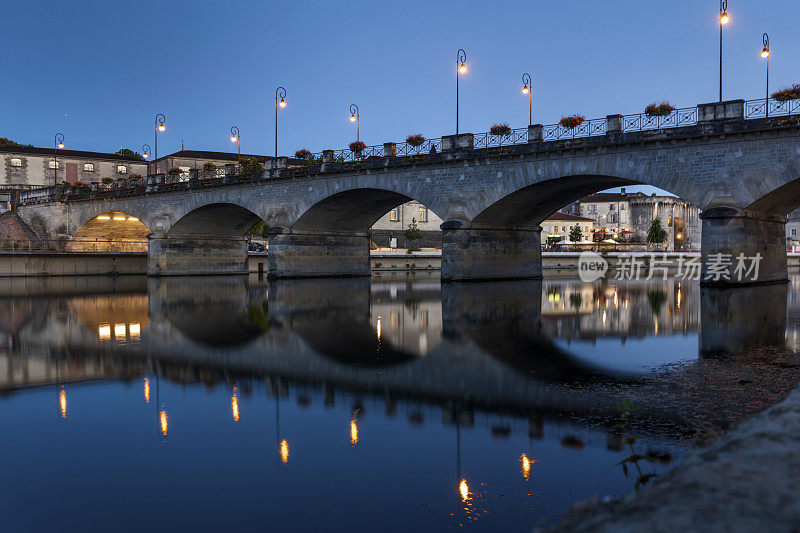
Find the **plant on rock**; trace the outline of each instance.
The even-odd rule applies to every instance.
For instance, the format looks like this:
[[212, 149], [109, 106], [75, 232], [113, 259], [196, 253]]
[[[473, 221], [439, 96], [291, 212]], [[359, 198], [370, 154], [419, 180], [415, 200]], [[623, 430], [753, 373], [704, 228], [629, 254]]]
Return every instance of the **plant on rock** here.
[[654, 102], [646, 106], [644, 113], [649, 117], [653, 117], [666, 116], [676, 109], [675, 107], [671, 105], [669, 101], [663, 101], [661, 102]]
[[502, 136], [511, 134], [512, 130], [507, 123], [494, 124], [490, 129], [490, 135]]
[[800, 99], [800, 84], [795, 84], [790, 87], [772, 93], [771, 97], [776, 100], [781, 101], [787, 101], [796, 99]]
[[407, 137], [406, 142], [413, 147], [417, 147], [422, 145], [426, 140], [424, 136], [420, 134], [412, 134]]
[[366, 144], [360, 141], [357, 141], [350, 143], [349, 148], [352, 152], [356, 152], [357, 153], [362, 151], [366, 148]]
[[563, 116], [559, 122], [562, 127], [569, 129], [573, 129], [579, 126], [584, 123], [586, 119], [583, 115], [574, 115], [570, 116]]

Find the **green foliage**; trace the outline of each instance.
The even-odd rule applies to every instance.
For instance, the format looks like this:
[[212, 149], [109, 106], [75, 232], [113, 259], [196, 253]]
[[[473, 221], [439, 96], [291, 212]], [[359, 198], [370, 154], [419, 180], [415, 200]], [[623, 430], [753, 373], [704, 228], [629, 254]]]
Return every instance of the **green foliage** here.
[[580, 293], [573, 293], [569, 295], [570, 306], [576, 309], [580, 309], [580, 308], [582, 304], [582, 297]]
[[650, 244], [662, 244], [668, 241], [668, 232], [664, 229], [660, 218], [657, 217], [653, 219], [649, 228], [646, 240]]
[[264, 239], [269, 239], [269, 231], [271, 228], [265, 221], [261, 220], [254, 225], [251, 229], [249, 233], [254, 236], [260, 237]]
[[144, 160], [141, 154], [132, 150], [124, 148], [117, 151], [116, 154], [130, 159], [135, 159]]
[[414, 246], [414, 241], [422, 239], [421, 233], [418, 227], [416, 219], [412, 217], [412, 220], [405, 231], [405, 237], [409, 242], [409, 252], [416, 251], [419, 249]]
[[559, 122], [562, 127], [569, 129], [573, 129], [578, 126], [585, 122], [585, 116], [581, 115], [575, 115], [571, 116], [563, 116]]
[[573, 242], [578, 242], [582, 241], [582, 232], [580, 226], [576, 224], [576, 225], [571, 227], [569, 234], [569, 239]]
[[413, 147], [421, 146], [426, 140], [424, 136], [420, 134], [412, 134], [407, 137], [406, 142]]
[[648, 300], [652, 311], [654, 315], [659, 314], [662, 307], [668, 296], [662, 291], [648, 291]]
[[243, 158], [240, 161], [240, 174], [244, 176], [248, 175], [259, 174], [265, 171], [264, 167], [257, 159], [253, 157]]
[[366, 149], [366, 144], [361, 141], [358, 141], [350, 143], [349, 148], [352, 152], [360, 152]]
[[622, 466], [624, 474], [627, 478], [629, 472], [628, 465], [632, 465], [636, 470], [635, 490], [638, 491], [640, 487], [646, 484], [659, 474], [653, 473], [644, 473], [641, 468], [640, 461], [655, 462], [655, 458], [649, 455], [636, 453], [635, 445], [640, 436], [632, 434], [633, 413], [641, 408], [632, 404], [628, 399], [625, 399], [622, 404], [615, 408], [621, 412], [621, 423], [614, 426], [614, 428], [623, 432], [623, 437], [622, 446], [628, 446], [630, 452], [629, 456], [623, 459], [617, 464]]
[[269, 316], [269, 305], [267, 300], [265, 300], [260, 304], [251, 306], [248, 310], [248, 317], [251, 322], [262, 331], [269, 331], [270, 327], [268, 322]]
[[10, 139], [4, 137], [0, 137], [0, 147], [19, 147], [28, 148], [33, 147], [33, 145], [27, 144], [21, 144], [14, 141]]

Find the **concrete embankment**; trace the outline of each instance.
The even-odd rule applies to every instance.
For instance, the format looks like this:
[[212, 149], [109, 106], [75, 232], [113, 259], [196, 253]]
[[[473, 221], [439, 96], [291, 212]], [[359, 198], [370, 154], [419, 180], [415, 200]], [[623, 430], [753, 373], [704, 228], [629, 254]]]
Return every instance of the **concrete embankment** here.
[[[35, 251], [33, 252], [0, 252], [0, 277], [72, 276], [89, 275], [114, 275], [147, 274], [147, 255], [143, 253], [64, 253]], [[409, 254], [404, 250], [378, 250], [370, 253], [372, 271], [429, 270], [439, 270], [441, 266], [441, 251], [420, 251]], [[542, 256], [543, 270], [577, 270], [580, 252], [543, 252]], [[251, 253], [248, 258], [248, 267], [250, 273], [267, 273], [267, 253]], [[622, 259], [629, 258], [633, 254], [626, 252], [610, 252], [603, 255], [612, 270]], [[684, 253], [668, 252], [665, 258], [676, 268], [678, 256], [699, 256], [699, 252], [688, 252]], [[787, 253], [789, 268], [800, 268], [800, 253]], [[648, 268], [653, 255], [636, 253], [642, 269]], [[654, 256], [660, 261], [661, 254]]]
[[796, 389], [783, 401], [721, 436], [710, 445], [693, 451], [673, 470], [636, 493], [619, 500], [606, 503], [586, 502], [575, 507], [566, 519], [545, 531], [594, 532], [622, 533], [629, 532], [748, 532], [753, 531], [800, 532], [800, 389]]

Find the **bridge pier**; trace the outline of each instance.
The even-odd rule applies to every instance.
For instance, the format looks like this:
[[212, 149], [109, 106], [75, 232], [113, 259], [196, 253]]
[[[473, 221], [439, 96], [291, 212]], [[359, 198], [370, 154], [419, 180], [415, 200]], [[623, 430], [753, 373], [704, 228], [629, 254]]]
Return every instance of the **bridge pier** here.
[[369, 236], [364, 232], [342, 233], [299, 232], [276, 227], [271, 233], [269, 241], [268, 264], [268, 278], [370, 276]]
[[[702, 265], [701, 284], [707, 286], [732, 286], [784, 282], [788, 281], [785, 227], [786, 220], [784, 217], [726, 207], [717, 207], [704, 210], [700, 216], [702, 220], [702, 238], [701, 255]], [[728, 263], [729, 274], [727, 278], [714, 273], [714, 264]], [[756, 256], [760, 256], [757, 275], [754, 270], [747, 272]], [[745, 270], [741, 275], [735, 270], [744, 265]], [[737, 257], [743, 255], [743, 265]]]
[[170, 237], [152, 233], [148, 238], [148, 255], [147, 274], [153, 276], [184, 275], [248, 274], [247, 258], [248, 256], [247, 243], [243, 238], [218, 238], [202, 236], [192, 237]]
[[441, 276], [443, 281], [490, 280], [538, 278], [542, 277], [541, 249], [541, 227], [526, 229], [464, 228], [460, 222], [447, 221], [442, 224], [442, 271]]

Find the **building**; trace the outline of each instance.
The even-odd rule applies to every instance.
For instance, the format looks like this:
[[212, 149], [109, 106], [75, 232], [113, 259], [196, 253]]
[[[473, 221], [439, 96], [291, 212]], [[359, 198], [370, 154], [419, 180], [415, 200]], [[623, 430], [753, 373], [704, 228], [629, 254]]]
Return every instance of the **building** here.
[[787, 250], [798, 251], [800, 250], [800, 209], [790, 212], [787, 218], [786, 229], [786, 236]]
[[[371, 228], [371, 239], [373, 244], [380, 248], [407, 248], [411, 246], [417, 248], [441, 248], [441, 228], [442, 220], [421, 203], [414, 201], [410, 201], [393, 209], [380, 218]], [[412, 220], [416, 223], [422, 238], [411, 245], [405, 237], [405, 232]]]
[[[541, 223], [542, 229], [543, 242], [548, 248], [557, 243], [568, 244], [573, 244], [580, 242], [592, 242], [594, 232], [593, 227], [594, 223], [593, 219], [562, 212], [556, 212]], [[576, 226], [580, 227], [582, 238], [580, 241], [575, 241], [571, 240], [570, 235], [571, 229]]]
[[15, 191], [39, 188], [65, 182], [72, 184], [79, 182], [88, 183], [101, 182], [103, 178], [119, 179], [137, 175], [147, 175], [147, 163], [140, 159], [134, 159], [116, 154], [60, 149], [18, 146], [0, 146], [0, 212], [8, 210], [11, 197]]
[[700, 209], [675, 196], [655, 195], [648, 195], [639, 192], [627, 194], [623, 187], [620, 193], [596, 193], [580, 200], [580, 214], [594, 221], [595, 241], [610, 239], [622, 242], [645, 243], [652, 220], [659, 217], [668, 235], [667, 249], [682, 250], [699, 248], [701, 235]]

